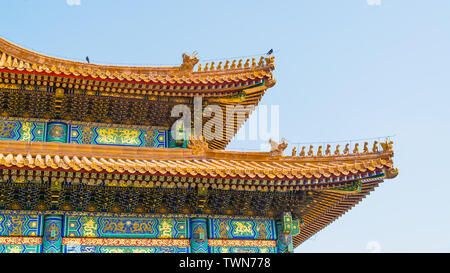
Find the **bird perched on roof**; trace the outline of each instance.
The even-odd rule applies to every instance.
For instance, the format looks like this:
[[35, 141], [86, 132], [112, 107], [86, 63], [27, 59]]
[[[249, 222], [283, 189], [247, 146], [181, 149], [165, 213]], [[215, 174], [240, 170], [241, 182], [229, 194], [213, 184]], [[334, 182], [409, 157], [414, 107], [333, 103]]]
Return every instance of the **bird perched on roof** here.
[[271, 55], [273, 53], [273, 49], [271, 49], [265, 54], [267, 55]]
[[87, 63], [90, 63], [89, 57], [87, 55], [86, 58]]

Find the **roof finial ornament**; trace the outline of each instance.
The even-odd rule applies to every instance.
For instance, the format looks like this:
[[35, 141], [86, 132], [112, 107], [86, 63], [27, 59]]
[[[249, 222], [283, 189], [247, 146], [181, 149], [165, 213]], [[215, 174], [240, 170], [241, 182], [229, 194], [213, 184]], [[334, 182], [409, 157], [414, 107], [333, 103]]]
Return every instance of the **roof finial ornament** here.
[[389, 141], [386, 139], [387, 140], [383, 143], [382, 141], [380, 144], [382, 146], [383, 152], [392, 151], [393, 149], [393, 141]]
[[327, 144], [327, 149], [326, 147], [325, 155], [329, 156], [330, 154], [331, 156], [331, 145], [329, 144]]
[[237, 69], [242, 69], [242, 59], [240, 59], [237, 66]]
[[301, 152], [300, 152], [299, 156], [300, 156], [304, 157], [306, 154], [306, 150], [305, 152], [306, 146], [302, 146]]
[[369, 153], [368, 142], [364, 142], [363, 154], [364, 153]]
[[259, 62], [258, 61], [258, 66], [263, 66], [264, 64], [264, 56], [261, 56]]
[[359, 143], [356, 143], [353, 151], [353, 154], [358, 154], [359, 152]]
[[310, 145], [308, 153], [308, 156], [311, 156], [309, 157], [313, 156], [314, 152], [313, 149], [313, 145]]
[[189, 141], [188, 148], [192, 149], [192, 154], [195, 155], [200, 155], [205, 154], [206, 151], [209, 150], [208, 144], [206, 141], [205, 137], [203, 136], [198, 137], [194, 135], [191, 135], [189, 139]]
[[336, 149], [334, 153], [336, 155], [340, 155], [340, 145], [338, 145], [340, 144], [336, 145]]
[[319, 145], [318, 150], [316, 155], [318, 156], [322, 156], [323, 155], [322, 150], [322, 146], [320, 146]]
[[247, 59], [244, 64], [244, 68], [249, 68], [250, 66], [250, 61], [251, 60]]
[[198, 52], [194, 51], [191, 56], [185, 53], [182, 54], [183, 62], [179, 68], [179, 72], [183, 74], [190, 73], [192, 73], [195, 65], [199, 62], [199, 59], [197, 57]]
[[378, 152], [378, 142], [376, 141], [375, 140], [372, 148], [372, 152], [374, 152], [374, 153]]
[[386, 178], [390, 179], [395, 178], [398, 174], [399, 173], [398, 168], [390, 168], [386, 170], [385, 171]]
[[283, 151], [287, 148], [288, 144], [285, 140], [286, 139], [282, 138], [282, 142], [280, 144], [277, 142], [271, 139], [270, 138], [269, 142], [271, 146], [271, 149], [269, 153], [272, 156], [281, 156], [283, 155]]
[[349, 145], [351, 145], [347, 143], [345, 146], [344, 150], [343, 151], [344, 156], [345, 155], [349, 153], [350, 150]]
[[266, 64], [266, 66], [271, 67], [269, 68], [274, 69], [274, 63], [275, 57], [272, 55], [269, 56], [265, 58]]
[[292, 155], [291, 153], [292, 156], [296, 156], [297, 152], [297, 148], [294, 146], [292, 150]]

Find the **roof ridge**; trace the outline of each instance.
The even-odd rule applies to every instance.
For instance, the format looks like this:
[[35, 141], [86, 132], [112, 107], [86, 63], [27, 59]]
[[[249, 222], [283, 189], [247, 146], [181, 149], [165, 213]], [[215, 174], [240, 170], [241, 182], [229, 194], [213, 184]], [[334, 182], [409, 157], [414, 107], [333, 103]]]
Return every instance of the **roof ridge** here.
[[54, 72], [59, 73], [88, 76], [96, 76], [108, 78], [113, 78], [122, 77], [126, 79], [152, 75], [157, 76], [183, 77], [187, 75], [200, 77], [217, 76], [221, 76], [230, 74], [253, 73], [259, 71], [271, 72], [274, 68], [274, 56], [261, 57], [258, 65], [253, 57], [251, 65], [248, 58], [243, 65], [243, 60], [233, 60], [231, 66], [225, 65], [222, 69], [221, 62], [215, 67], [214, 62], [206, 63], [205, 69], [201, 69], [201, 65], [198, 65], [198, 71], [194, 73], [194, 67], [199, 61], [195, 53], [191, 56], [183, 54], [183, 62], [178, 66], [168, 67], [146, 66], [103, 65], [101, 64], [87, 63], [54, 57], [42, 54], [25, 48], [10, 42], [0, 36], [0, 68], [5, 67], [9, 69], [14, 69], [40, 72], [44, 71], [48, 73]]

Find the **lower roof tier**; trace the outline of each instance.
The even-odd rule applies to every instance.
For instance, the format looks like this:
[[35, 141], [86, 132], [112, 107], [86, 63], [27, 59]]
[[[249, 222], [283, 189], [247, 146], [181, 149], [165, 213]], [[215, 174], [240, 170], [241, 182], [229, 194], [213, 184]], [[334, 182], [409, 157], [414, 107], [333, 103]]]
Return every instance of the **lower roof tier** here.
[[293, 237], [295, 247], [333, 221], [356, 204], [386, 178], [394, 178], [398, 172], [392, 165], [393, 151], [388, 149], [379, 152], [326, 156], [285, 156], [269, 153], [220, 151], [210, 150], [203, 144], [195, 141], [188, 149], [151, 148], [15, 141], [0, 141], [0, 170], [2, 177], [0, 184], [0, 209], [7, 210], [99, 212], [142, 214], [169, 213], [192, 215], [226, 215], [279, 218], [285, 212], [291, 212], [293, 217], [302, 220], [301, 232]]
[[146, 175], [189, 177], [201, 178], [202, 181], [210, 179], [217, 180], [235, 180], [260, 181], [245, 185], [244, 189], [262, 188], [262, 181], [276, 181], [281, 182], [268, 185], [271, 190], [282, 191], [297, 190], [305, 186], [325, 187], [356, 179], [365, 178], [382, 173], [389, 173], [396, 172], [393, 168], [392, 151], [330, 156], [303, 157], [291, 156], [273, 156], [269, 153], [257, 152], [246, 152], [218, 151], [199, 146], [193, 145], [188, 148], [159, 148], [93, 145], [44, 142], [0, 141], [0, 166], [53, 171], [90, 172], [109, 174]]

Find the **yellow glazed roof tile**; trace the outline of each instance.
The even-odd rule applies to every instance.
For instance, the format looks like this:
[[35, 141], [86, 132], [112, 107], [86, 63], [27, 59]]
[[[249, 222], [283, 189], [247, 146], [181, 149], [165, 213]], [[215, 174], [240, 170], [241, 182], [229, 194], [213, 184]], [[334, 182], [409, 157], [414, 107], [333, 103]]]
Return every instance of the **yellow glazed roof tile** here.
[[183, 53], [183, 63], [178, 67], [119, 66], [88, 63], [66, 60], [43, 55], [23, 48], [0, 38], [0, 69], [14, 70], [28, 72], [38, 72], [53, 73], [57, 75], [76, 76], [90, 77], [94, 79], [106, 79], [124, 81], [122, 80], [139, 82], [144, 81], [148, 82], [150, 81], [162, 83], [181, 84], [199, 83], [206, 84], [221, 84], [227, 82], [232, 83], [250, 81], [257, 79], [261, 79], [272, 80], [272, 71], [274, 68], [274, 61], [273, 56], [263, 57], [262, 56], [259, 63], [254, 62], [250, 65], [243, 67], [224, 67], [220, 66], [214, 67], [214, 62], [205, 65], [211, 68], [206, 71], [198, 71], [194, 72], [194, 67], [199, 60], [195, 55], [191, 56]]
[[205, 150], [202, 154], [195, 154], [192, 149], [145, 148], [113, 146], [106, 150], [98, 145], [41, 143], [33, 143], [17, 141], [0, 141], [0, 167], [36, 168], [54, 170], [93, 171], [111, 173], [161, 174], [197, 176], [210, 178], [249, 179], [263, 179], [288, 180], [308, 182], [312, 179], [328, 180], [333, 177], [337, 178], [350, 176], [357, 178], [364, 174], [380, 173], [392, 170], [393, 151], [385, 151], [376, 153], [343, 155], [338, 157], [306, 157], [288, 156], [274, 157], [266, 153], [252, 153], [253, 159], [248, 159], [249, 153]]

